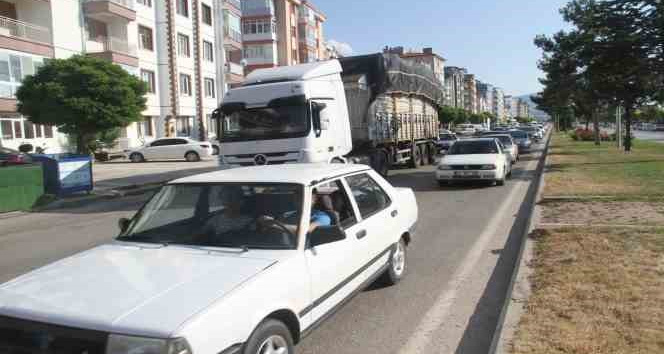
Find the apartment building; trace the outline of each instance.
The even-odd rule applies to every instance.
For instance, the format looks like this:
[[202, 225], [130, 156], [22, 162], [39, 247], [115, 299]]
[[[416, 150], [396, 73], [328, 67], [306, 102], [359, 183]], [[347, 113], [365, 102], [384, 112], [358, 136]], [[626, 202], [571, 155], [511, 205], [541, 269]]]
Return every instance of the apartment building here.
[[449, 66], [444, 68], [445, 76], [446, 105], [457, 108], [465, 108], [464, 97], [464, 78], [467, 73], [467, 69], [451, 66]]
[[517, 115], [517, 99], [513, 96], [509, 95], [505, 95], [504, 100], [504, 107], [506, 118], [509, 120], [515, 118]]
[[494, 87], [492, 91], [492, 112], [495, 116], [499, 122], [505, 121], [504, 102], [504, 91], [500, 88]]
[[144, 119], [123, 129], [118, 148], [128, 148], [163, 136], [184, 136], [205, 140], [214, 129], [209, 115], [217, 106], [224, 91], [227, 71], [224, 61], [226, 54], [223, 17], [229, 10], [229, 0], [0, 0], [0, 144], [14, 148], [23, 143], [47, 147], [48, 152], [67, 150], [67, 138], [50, 127], [35, 126], [16, 113], [14, 94], [24, 76], [31, 74], [48, 58], [64, 58], [79, 53], [95, 56], [112, 62], [144, 80], [148, 84], [147, 107], [143, 113]]
[[327, 18], [309, 2], [298, 0], [242, 0], [242, 14], [244, 57], [247, 72], [260, 68], [294, 65], [299, 63], [325, 59], [325, 49], [323, 33], [323, 23]]
[[530, 117], [530, 107], [527, 101], [523, 99], [519, 98], [517, 100], [517, 117], [522, 117], [527, 118], [525, 117]]
[[476, 85], [478, 94], [478, 102], [480, 102], [479, 108], [480, 108], [479, 113], [493, 113], [493, 91], [494, 87], [490, 84], [478, 81]]
[[469, 112], [473, 114], [479, 113], [479, 110], [477, 96], [477, 83], [474, 74], [468, 74], [464, 76], [464, 109]]
[[[240, 0], [222, 0], [223, 32], [223, 45], [225, 53], [225, 64], [224, 68], [225, 74], [225, 82], [226, 88], [237, 86], [243, 82], [245, 73], [243, 63], [243, 41], [242, 8]], [[250, 24], [249, 29], [252, 29]]]
[[433, 48], [427, 47], [422, 49], [422, 52], [408, 51], [404, 51], [404, 47], [400, 46], [396, 47], [386, 47], [383, 50], [384, 53], [397, 54], [407, 62], [418, 65], [422, 65], [430, 69], [438, 80], [441, 86], [445, 86], [445, 65], [446, 59], [439, 55], [433, 52]]

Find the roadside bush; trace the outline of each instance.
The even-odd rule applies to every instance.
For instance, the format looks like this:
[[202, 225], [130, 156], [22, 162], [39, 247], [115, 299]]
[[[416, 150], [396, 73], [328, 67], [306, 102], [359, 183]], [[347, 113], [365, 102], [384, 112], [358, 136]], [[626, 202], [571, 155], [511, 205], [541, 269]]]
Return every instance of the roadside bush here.
[[[574, 132], [570, 133], [570, 138], [576, 141], [594, 141], [595, 137], [594, 135], [594, 131], [590, 129], [577, 128]], [[606, 131], [600, 131], [600, 141], [606, 141], [615, 140], [614, 133], [612, 138]]]

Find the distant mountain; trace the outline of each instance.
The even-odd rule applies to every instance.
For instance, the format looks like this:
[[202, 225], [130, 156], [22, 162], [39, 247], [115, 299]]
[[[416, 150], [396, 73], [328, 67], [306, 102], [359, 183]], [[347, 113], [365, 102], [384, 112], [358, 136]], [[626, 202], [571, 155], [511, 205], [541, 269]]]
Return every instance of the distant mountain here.
[[519, 96], [517, 97], [524, 100], [529, 103], [531, 114], [539, 120], [548, 120], [551, 118], [550, 117], [547, 113], [536, 108], [537, 106], [531, 99], [530, 97], [536, 95], [535, 93], [531, 94]]

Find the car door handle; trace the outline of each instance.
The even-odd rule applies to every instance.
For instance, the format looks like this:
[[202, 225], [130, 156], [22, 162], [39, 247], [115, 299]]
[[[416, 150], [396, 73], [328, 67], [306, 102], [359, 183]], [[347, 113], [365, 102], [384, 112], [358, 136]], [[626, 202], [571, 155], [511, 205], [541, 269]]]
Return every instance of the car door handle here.
[[396, 217], [398, 214], [398, 210], [394, 210], [391, 212], [391, 216], [393, 217]]
[[365, 230], [361, 230], [356, 233], [356, 235], [357, 239], [361, 239], [365, 237], [366, 237], [367, 233], [367, 231]]

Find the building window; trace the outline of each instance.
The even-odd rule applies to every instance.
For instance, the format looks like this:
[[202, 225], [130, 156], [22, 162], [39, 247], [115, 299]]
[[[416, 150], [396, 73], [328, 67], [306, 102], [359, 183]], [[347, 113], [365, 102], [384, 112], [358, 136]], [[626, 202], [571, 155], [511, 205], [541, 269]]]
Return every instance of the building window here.
[[152, 7], [152, 0], [137, 0], [137, 3], [148, 7]]
[[216, 97], [215, 96], [215, 84], [214, 79], [209, 78], [205, 78], [204, 81], [205, 93], [205, 97], [212, 98]]
[[273, 19], [259, 19], [255, 20], [245, 20], [243, 23], [243, 34], [257, 34], [276, 33], [276, 21]]
[[53, 138], [53, 127], [51, 126], [44, 126], [44, 132], [45, 138]]
[[13, 132], [12, 121], [10, 120], [0, 120], [0, 131], [2, 139], [6, 140], [10, 140], [14, 138]]
[[192, 95], [191, 76], [186, 74], [180, 74], [180, 85], [179, 83], [180, 91], [181, 95], [191, 96]]
[[211, 7], [205, 4], [201, 4], [202, 6], [202, 22], [208, 25], [212, 25], [212, 12]]
[[269, 60], [273, 59], [273, 44], [261, 44], [259, 45], [245, 45], [244, 52], [244, 58], [251, 59], [249, 58], [258, 59], [269, 59]]
[[142, 121], [137, 123], [138, 131], [139, 136], [153, 136], [153, 118], [150, 116], [144, 116]]
[[144, 26], [139, 25], [138, 27], [139, 39], [139, 48], [145, 50], [153, 51], [154, 50], [153, 39], [153, 34], [152, 29]]
[[189, 38], [188, 36], [180, 33], [178, 33], [178, 55], [186, 57], [190, 57], [190, 53]]
[[26, 139], [32, 139], [35, 137], [34, 134], [34, 124], [31, 122], [27, 120], [25, 120], [23, 124], [24, 128], [24, 135]]
[[147, 84], [148, 88], [148, 93], [152, 93], [152, 94], [156, 93], [155, 73], [153, 71], [141, 69], [141, 79]]
[[176, 132], [177, 136], [184, 137], [182, 136], [187, 137], [191, 135], [191, 130], [190, 117], [186, 116], [181, 116], [176, 118]]
[[212, 62], [214, 61], [213, 47], [212, 43], [207, 41], [203, 41], [203, 57], [205, 61]]
[[15, 137], [18, 138], [22, 138], [22, 133], [21, 122], [20, 120], [16, 120], [15, 122], [14, 120], [14, 129]]
[[188, 0], [176, 0], [176, 13], [180, 15], [185, 17], [189, 17], [189, 11]]
[[38, 125], [34, 125], [35, 131], [35, 137], [38, 138], [42, 138], [43, 135], [42, 126], [37, 124]]

